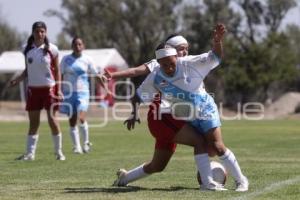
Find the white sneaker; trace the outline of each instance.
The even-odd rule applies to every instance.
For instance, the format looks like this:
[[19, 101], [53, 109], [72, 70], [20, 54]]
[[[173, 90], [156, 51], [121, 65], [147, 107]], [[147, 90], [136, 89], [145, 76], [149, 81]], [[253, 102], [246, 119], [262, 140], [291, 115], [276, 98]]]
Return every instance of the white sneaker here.
[[122, 187], [120, 186], [125, 186], [128, 184], [123, 181], [124, 177], [127, 175], [127, 171], [124, 169], [119, 169], [116, 174], [117, 175], [117, 179], [114, 181], [113, 186]]
[[249, 182], [247, 178], [248, 177], [243, 176], [242, 180], [241, 182], [237, 182], [236, 180], [236, 187], [235, 191], [240, 192], [244, 192], [248, 191], [249, 186]]
[[66, 160], [65, 155], [64, 157], [63, 153], [56, 153], [56, 160], [58, 160], [62, 161]]
[[217, 191], [227, 191], [226, 187], [225, 189], [223, 185], [218, 183], [214, 181], [212, 182], [211, 182], [208, 184], [207, 185], [201, 184], [200, 189], [201, 190]]
[[85, 143], [83, 146], [83, 148], [82, 148], [84, 153], [89, 153], [91, 150], [92, 143], [88, 142], [89, 143]]
[[74, 147], [73, 149], [73, 153], [76, 154], [82, 154], [83, 152], [80, 146], [78, 149], [78, 147]]
[[35, 160], [35, 155], [33, 154], [24, 154], [15, 159], [16, 160], [18, 160], [31, 161]]

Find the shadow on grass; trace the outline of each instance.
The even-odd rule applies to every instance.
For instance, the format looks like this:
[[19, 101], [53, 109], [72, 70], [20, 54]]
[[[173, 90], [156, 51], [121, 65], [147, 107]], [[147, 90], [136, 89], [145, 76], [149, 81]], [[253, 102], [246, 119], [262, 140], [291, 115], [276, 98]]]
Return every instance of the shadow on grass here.
[[108, 193], [126, 193], [130, 192], [147, 191], [160, 191], [171, 192], [183, 190], [199, 190], [199, 188], [190, 188], [178, 186], [172, 186], [169, 188], [147, 188], [135, 186], [129, 186], [125, 187], [117, 187], [99, 188], [65, 188], [65, 193], [93, 193], [97, 192]]

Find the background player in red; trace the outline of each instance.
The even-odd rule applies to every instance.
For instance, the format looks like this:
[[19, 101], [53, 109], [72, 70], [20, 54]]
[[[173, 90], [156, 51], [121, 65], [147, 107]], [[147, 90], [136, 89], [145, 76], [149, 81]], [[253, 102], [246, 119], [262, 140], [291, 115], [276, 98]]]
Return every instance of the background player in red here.
[[58, 64], [58, 56], [59, 52], [57, 47], [54, 44], [50, 43], [47, 37], [47, 28], [45, 22], [39, 21], [32, 24], [32, 33], [28, 39], [24, 52], [26, 68], [19, 77], [11, 81], [11, 86], [18, 84], [20, 81], [27, 80], [27, 84], [28, 86], [27, 91], [26, 110], [28, 111], [29, 121], [29, 127], [27, 139], [27, 146], [25, 154], [16, 159], [21, 160], [35, 160], [36, 147], [38, 142], [38, 130], [40, 123], [40, 113], [42, 109], [46, 109], [47, 113], [48, 123], [51, 129], [54, 146], [55, 155], [57, 160], [65, 160], [62, 150], [62, 136], [59, 124], [56, 118], [56, 114], [58, 109], [58, 101], [63, 99], [60, 82], [61, 76]]

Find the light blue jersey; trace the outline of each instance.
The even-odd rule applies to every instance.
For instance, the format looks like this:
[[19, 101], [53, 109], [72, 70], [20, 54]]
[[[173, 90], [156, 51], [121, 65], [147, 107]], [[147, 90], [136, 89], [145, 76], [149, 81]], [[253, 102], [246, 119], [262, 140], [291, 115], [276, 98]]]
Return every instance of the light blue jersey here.
[[[157, 93], [160, 92], [164, 100], [164, 104], [169, 106], [169, 113], [176, 114], [187, 113], [186, 119], [202, 133], [206, 132], [210, 129], [221, 125], [217, 107], [212, 97], [207, 93], [203, 87], [203, 81], [209, 72], [211, 70], [217, 66], [220, 62], [217, 56], [211, 51], [207, 53], [195, 56], [190, 56], [182, 57], [177, 59], [176, 70], [175, 74], [171, 77], [164, 74], [162, 70], [158, 68], [151, 72], [142, 84], [138, 89], [137, 92], [143, 102], [151, 102]], [[163, 112], [165, 113], [167, 109], [165, 108]]]
[[70, 115], [82, 111], [87, 111], [89, 102], [89, 94], [90, 96], [89, 87], [89, 76], [97, 74], [98, 72], [91, 58], [84, 54], [76, 58], [71, 54], [64, 57], [61, 62], [61, 73], [63, 78], [62, 91], [65, 97], [65, 98], [60, 109], [61, 112]]

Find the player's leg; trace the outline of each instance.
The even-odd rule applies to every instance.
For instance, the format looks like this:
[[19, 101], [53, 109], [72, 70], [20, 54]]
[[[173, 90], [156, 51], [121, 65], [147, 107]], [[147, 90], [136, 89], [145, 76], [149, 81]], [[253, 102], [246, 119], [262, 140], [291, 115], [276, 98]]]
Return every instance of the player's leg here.
[[90, 152], [91, 150], [92, 143], [90, 142], [89, 135], [89, 130], [88, 123], [86, 119], [86, 116], [87, 112], [85, 111], [80, 111], [79, 114], [79, 119], [80, 125], [79, 123], [80, 131], [82, 136], [83, 144], [83, 152], [86, 153]]
[[53, 142], [54, 144], [54, 149], [55, 155], [57, 160], [65, 160], [65, 156], [63, 155], [62, 148], [62, 135], [59, 123], [56, 116], [59, 109], [59, 103], [57, 99], [55, 93], [56, 91], [53, 87], [46, 95], [45, 93], [44, 108], [46, 109], [47, 113], [47, 117], [49, 126], [51, 130]]
[[77, 115], [78, 117], [77, 113], [74, 113], [73, 111], [73, 115], [69, 118], [70, 134], [72, 140], [73, 146], [73, 152], [77, 154], [82, 154], [83, 152], [82, 153], [82, 148], [80, 143], [80, 139], [79, 132], [77, 125]]
[[204, 189], [215, 190], [226, 190], [220, 185], [213, 181], [212, 173], [209, 158], [207, 151], [208, 150], [203, 147], [205, 147], [203, 137], [196, 133], [196, 130], [188, 124], [186, 124], [176, 135], [174, 138], [174, 142], [194, 147], [194, 157], [199, 173], [202, 174], [201, 179], [201, 180], [203, 184], [201, 187]]
[[27, 142], [27, 154], [32, 154], [34, 159], [37, 144], [38, 140], [38, 136], [39, 136], [37, 132], [40, 124], [40, 110], [36, 110], [34, 111], [30, 111], [28, 112], [29, 120], [29, 128]]
[[26, 149], [26, 153], [23, 155], [17, 158], [17, 160], [34, 160], [39, 136], [37, 132], [39, 127], [40, 121], [40, 110], [36, 110], [32, 111], [28, 111], [29, 121], [29, 128], [27, 138]]
[[68, 115], [69, 119], [69, 131], [73, 145], [73, 152], [77, 154], [81, 154], [82, 152], [82, 148], [80, 142], [79, 129], [78, 131], [77, 122], [78, 115], [77, 108], [77, 93], [73, 92], [71, 95], [67, 94], [68, 99], [66, 97], [60, 105], [59, 108], [60, 113], [62, 113]]
[[117, 174], [118, 178], [115, 181], [113, 185], [116, 186], [125, 186], [129, 183], [138, 180], [154, 173], [160, 172], [164, 170], [173, 154], [174, 150], [160, 149], [155, 149], [153, 156], [151, 161], [138, 166], [128, 171], [124, 169], [122, 169], [118, 170]]
[[248, 190], [248, 186], [249, 184], [247, 178], [243, 174], [240, 167], [238, 162], [233, 152], [224, 145], [221, 132], [221, 128], [220, 127], [216, 127], [209, 130], [208, 131], [205, 135], [206, 138], [213, 147], [214, 147], [217, 154], [222, 161], [225, 167], [231, 175], [232, 175], [236, 182], [236, 187], [237, 185], [236, 191], [242, 191], [240, 192], [246, 191]]
[[89, 93], [85, 92], [80, 92], [82, 93], [78, 93], [77, 106], [78, 115], [79, 119], [79, 127], [82, 137], [83, 144], [82, 147], [84, 153], [88, 153], [91, 149], [91, 146], [92, 144], [89, 139], [89, 130], [88, 123], [86, 119], [86, 115], [88, 110], [89, 104]]
[[174, 152], [173, 150], [169, 149], [155, 149], [152, 160], [149, 162], [144, 164], [143, 168], [145, 173], [148, 174], [156, 173], [161, 172], [164, 170], [171, 158]]
[[158, 120], [153, 116], [153, 112], [150, 110], [148, 113], [148, 127], [152, 136], [156, 139], [155, 150], [151, 161], [147, 163], [141, 165], [131, 170], [127, 171], [124, 169], [120, 169], [117, 173], [118, 178], [116, 180], [113, 185], [116, 186], [124, 186], [131, 182], [147, 176], [148, 175], [157, 172], [161, 172], [165, 168], [174, 152], [176, 147], [176, 144], [172, 142], [174, 137], [179, 130], [185, 123], [181, 121], [175, 126], [170, 125], [166, 119], [164, 115], [163, 120]]
[[65, 156], [63, 155], [62, 148], [62, 134], [61, 132], [59, 123], [56, 117], [57, 110], [55, 109], [48, 109], [47, 112], [48, 123], [50, 127], [52, 133], [52, 137], [54, 145], [54, 149], [57, 161], [58, 160], [65, 160]]
[[41, 110], [43, 106], [43, 102], [42, 102], [40, 97], [43, 92], [38, 89], [33, 88], [29, 88], [27, 89], [27, 93], [26, 110], [28, 111], [29, 123], [29, 128], [27, 137], [26, 150], [25, 154], [17, 158], [17, 160], [34, 160], [39, 136], [37, 132], [40, 124], [40, 110]]

